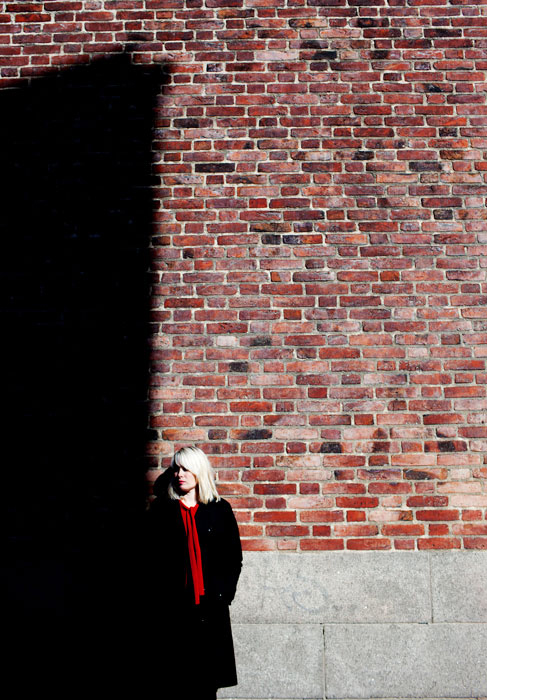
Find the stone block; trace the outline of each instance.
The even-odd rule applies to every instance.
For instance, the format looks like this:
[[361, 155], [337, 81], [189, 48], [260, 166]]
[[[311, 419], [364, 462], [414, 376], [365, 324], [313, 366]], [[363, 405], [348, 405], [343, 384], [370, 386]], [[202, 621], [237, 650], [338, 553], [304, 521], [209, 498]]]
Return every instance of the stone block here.
[[236, 687], [220, 689], [218, 698], [251, 698], [320, 699], [324, 697], [323, 638], [322, 625], [300, 624], [234, 624], [233, 631], [239, 683]]
[[434, 622], [485, 622], [487, 601], [486, 594], [487, 574], [486, 567], [487, 563], [486, 552], [477, 551], [469, 552], [431, 552], [431, 582], [433, 618]]
[[486, 695], [486, 633], [484, 624], [438, 624], [325, 625], [326, 698], [388, 698], [392, 697], [417, 698], [466, 698]]
[[260, 623], [393, 622], [430, 622], [431, 611], [428, 555], [420, 552], [362, 552], [358, 555], [354, 552], [281, 553], [270, 552], [246, 552], [236, 598], [231, 610], [233, 622]]

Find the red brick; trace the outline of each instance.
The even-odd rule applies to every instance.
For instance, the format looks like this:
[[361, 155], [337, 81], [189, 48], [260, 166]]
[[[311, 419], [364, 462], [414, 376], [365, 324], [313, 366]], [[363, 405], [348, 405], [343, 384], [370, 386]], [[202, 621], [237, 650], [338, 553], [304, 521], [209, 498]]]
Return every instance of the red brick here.
[[428, 526], [428, 534], [431, 536], [442, 536], [449, 535], [449, 526], [446, 524], [432, 524]]
[[338, 510], [330, 511], [312, 510], [314, 511], [304, 511], [300, 513], [300, 520], [303, 522], [338, 522], [343, 520], [343, 511]]
[[354, 510], [348, 510], [346, 518], [348, 522], [362, 522], [366, 520], [366, 511]]
[[459, 519], [459, 512], [456, 510], [417, 510], [416, 513], [416, 518], [419, 520], [426, 520], [451, 521]]
[[485, 537], [465, 537], [463, 539], [464, 549], [487, 549], [487, 541]]
[[360, 494], [366, 494], [366, 488], [364, 484], [360, 483], [350, 483], [338, 482], [336, 483], [328, 483], [323, 486], [323, 493]]
[[391, 548], [391, 540], [386, 538], [364, 538], [362, 539], [348, 539], [346, 543], [346, 548], [352, 550], [385, 550]]
[[282, 481], [286, 473], [282, 470], [266, 469], [251, 469], [253, 470], [243, 471], [242, 480], [246, 482], [251, 481], [259, 481], [263, 482]]
[[378, 506], [379, 502], [379, 498], [369, 497], [347, 497], [343, 496], [336, 498], [336, 505], [341, 508], [373, 508]]
[[377, 482], [369, 485], [368, 490], [369, 493], [380, 494], [410, 493], [412, 490], [412, 485], [409, 483], [385, 483]]
[[242, 541], [242, 549], [245, 551], [268, 551], [276, 549], [276, 540], [268, 540], [263, 538], [253, 539], [248, 539], [244, 538]]
[[309, 527], [296, 525], [290, 525], [274, 526], [268, 525], [266, 528], [266, 532], [267, 536], [278, 537], [302, 537], [307, 536], [310, 532]]
[[254, 522], [296, 522], [296, 513], [288, 511], [262, 511], [260, 512], [254, 512]]
[[486, 524], [473, 524], [465, 523], [463, 524], [454, 524], [452, 527], [452, 532], [454, 535], [473, 536], [483, 536], [487, 534], [487, 528]]
[[382, 534], [388, 536], [404, 536], [408, 537], [417, 536], [422, 536], [425, 531], [424, 525], [407, 523], [397, 524], [387, 524], [382, 526]]
[[300, 539], [300, 549], [306, 551], [340, 550], [344, 548], [344, 540], [335, 538], [318, 538], [314, 539]]
[[351, 537], [370, 537], [378, 534], [378, 528], [376, 525], [368, 524], [352, 524], [354, 525], [346, 524], [336, 524], [333, 526], [334, 536]]
[[418, 540], [418, 549], [422, 550], [441, 549], [461, 549], [461, 543], [459, 539], [446, 537], [430, 537], [428, 538], [422, 538]]

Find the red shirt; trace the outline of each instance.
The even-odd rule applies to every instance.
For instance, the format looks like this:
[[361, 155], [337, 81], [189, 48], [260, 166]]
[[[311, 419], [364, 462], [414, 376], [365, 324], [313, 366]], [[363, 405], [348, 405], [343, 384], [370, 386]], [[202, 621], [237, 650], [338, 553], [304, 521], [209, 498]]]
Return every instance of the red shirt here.
[[199, 504], [191, 507], [185, 505], [180, 500], [181, 512], [187, 538], [188, 550], [194, 591], [195, 605], [199, 604], [200, 600], [200, 596], [204, 595], [204, 588], [202, 566], [201, 555], [198, 536], [195, 519], [195, 515]]

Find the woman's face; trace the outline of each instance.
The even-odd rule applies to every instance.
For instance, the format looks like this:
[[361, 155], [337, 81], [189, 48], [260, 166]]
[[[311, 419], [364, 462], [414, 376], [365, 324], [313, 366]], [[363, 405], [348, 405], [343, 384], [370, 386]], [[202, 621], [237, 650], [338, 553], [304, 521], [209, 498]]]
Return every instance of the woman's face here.
[[197, 482], [195, 475], [191, 472], [187, 470], [184, 466], [180, 465], [176, 467], [175, 475], [176, 477], [178, 486], [180, 491], [185, 494], [191, 491], [196, 488]]

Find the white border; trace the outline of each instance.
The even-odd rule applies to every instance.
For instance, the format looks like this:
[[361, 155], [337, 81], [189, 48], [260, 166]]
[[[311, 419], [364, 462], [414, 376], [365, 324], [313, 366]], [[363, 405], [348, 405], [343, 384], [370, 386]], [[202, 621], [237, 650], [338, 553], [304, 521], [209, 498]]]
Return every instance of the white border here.
[[534, 254], [537, 225], [536, 150], [537, 124], [535, 3], [489, 0], [489, 37], [491, 50], [489, 56], [489, 140], [492, 165], [489, 184], [489, 244], [490, 278], [489, 314], [491, 321], [489, 332], [489, 413], [490, 475], [489, 586], [488, 679], [490, 700], [535, 697], [535, 644], [534, 635], [536, 590], [535, 561], [534, 474], [537, 468], [537, 451], [533, 449], [536, 410], [533, 306], [537, 294], [537, 261]]

